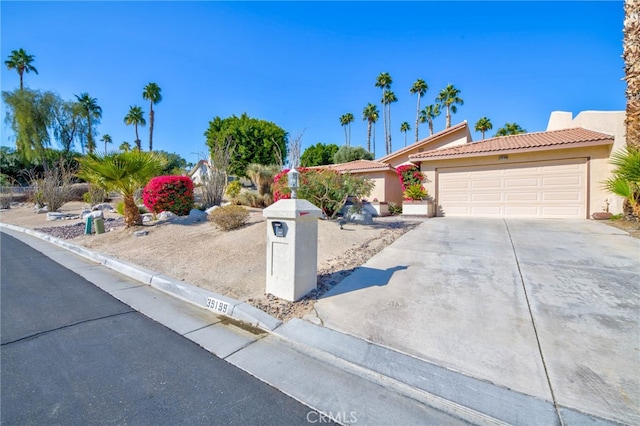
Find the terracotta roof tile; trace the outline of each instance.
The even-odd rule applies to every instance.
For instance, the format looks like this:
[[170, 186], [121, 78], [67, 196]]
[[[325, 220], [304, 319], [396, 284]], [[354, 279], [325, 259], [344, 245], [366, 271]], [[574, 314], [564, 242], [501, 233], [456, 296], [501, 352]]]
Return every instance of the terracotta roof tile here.
[[378, 161], [384, 162], [403, 154], [404, 153], [432, 142], [442, 137], [464, 128], [467, 127], [467, 123], [468, 122], [464, 121], [460, 123], [443, 130], [412, 144], [395, 151], [379, 159]]
[[379, 171], [389, 170], [393, 171], [395, 169], [389, 165], [378, 161], [364, 160], [357, 160], [349, 162], [337, 164], [333, 164], [324, 166], [314, 167], [315, 168], [329, 168], [341, 172], [356, 172]]
[[553, 131], [536, 132], [493, 138], [478, 142], [411, 155], [408, 159], [423, 161], [431, 159], [453, 158], [457, 157], [474, 156], [490, 153], [540, 150], [561, 147], [571, 148], [576, 146], [613, 144], [614, 136], [581, 128], [572, 128]]

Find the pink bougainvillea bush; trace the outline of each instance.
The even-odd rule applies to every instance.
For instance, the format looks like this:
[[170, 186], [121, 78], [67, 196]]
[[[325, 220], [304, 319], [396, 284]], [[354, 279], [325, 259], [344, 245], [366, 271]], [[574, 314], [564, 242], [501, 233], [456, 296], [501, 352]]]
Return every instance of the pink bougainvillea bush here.
[[[417, 199], [408, 195], [413, 191], [419, 191], [424, 192], [426, 197], [426, 189], [421, 185], [425, 177], [423, 173], [420, 171], [418, 166], [413, 164], [396, 167], [396, 171], [402, 187], [404, 198], [406, 200]], [[407, 192], [406, 191], [411, 188], [408, 194]]]
[[143, 190], [143, 201], [145, 206], [153, 213], [158, 213], [164, 211], [169, 211], [179, 215], [188, 215], [194, 204], [194, 187], [191, 178], [187, 176], [159, 176], [150, 180]]

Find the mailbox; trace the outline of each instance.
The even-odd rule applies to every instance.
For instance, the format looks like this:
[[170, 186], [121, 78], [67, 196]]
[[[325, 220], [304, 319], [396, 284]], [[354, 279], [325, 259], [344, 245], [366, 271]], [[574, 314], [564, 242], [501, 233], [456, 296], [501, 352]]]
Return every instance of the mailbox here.
[[273, 221], [272, 223], [271, 221], [274, 236], [278, 237], [283, 238], [286, 236], [286, 224], [280, 221]]

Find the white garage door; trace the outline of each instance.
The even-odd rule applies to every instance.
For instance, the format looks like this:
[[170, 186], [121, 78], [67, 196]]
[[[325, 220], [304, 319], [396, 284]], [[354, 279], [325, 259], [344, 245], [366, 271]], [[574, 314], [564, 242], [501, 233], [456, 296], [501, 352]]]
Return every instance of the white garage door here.
[[587, 173], [586, 159], [573, 159], [560, 161], [527, 163], [459, 168], [438, 168], [438, 203], [444, 216], [521, 217], [562, 218], [578, 218], [583, 219], [587, 217], [586, 207]]

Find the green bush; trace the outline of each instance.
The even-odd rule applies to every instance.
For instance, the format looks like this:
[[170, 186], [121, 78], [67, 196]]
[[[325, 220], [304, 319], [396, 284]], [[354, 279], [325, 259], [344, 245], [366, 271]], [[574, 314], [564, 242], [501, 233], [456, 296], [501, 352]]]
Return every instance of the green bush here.
[[222, 207], [216, 209], [209, 215], [209, 219], [213, 222], [220, 228], [225, 231], [228, 231], [242, 227], [249, 221], [249, 213], [245, 207], [233, 205], [228, 206]]
[[388, 205], [388, 207], [390, 215], [398, 215], [402, 214], [402, 205], [399, 204], [394, 202], [389, 202]]
[[428, 193], [420, 183], [407, 187], [403, 194], [404, 200], [421, 200], [428, 196]]
[[241, 183], [237, 180], [234, 180], [228, 184], [226, 191], [226, 193], [229, 197], [233, 199], [237, 198], [241, 191], [242, 187]]

